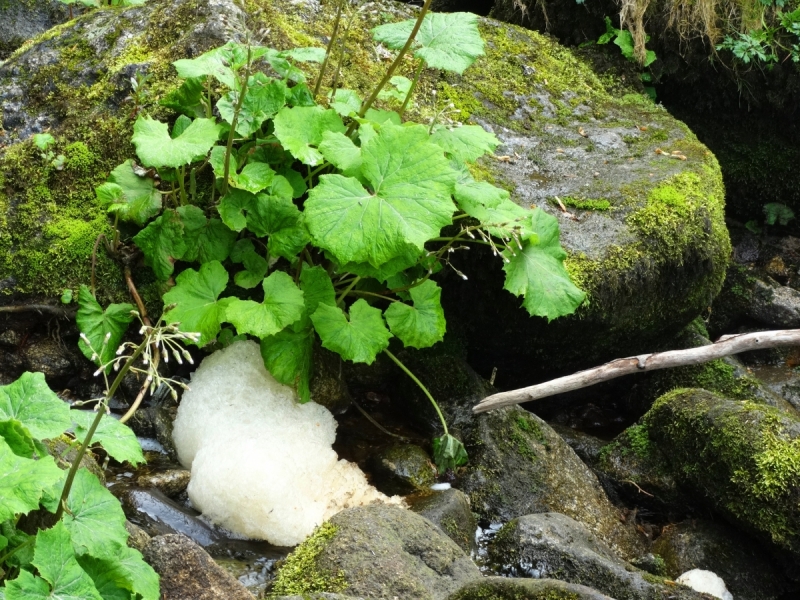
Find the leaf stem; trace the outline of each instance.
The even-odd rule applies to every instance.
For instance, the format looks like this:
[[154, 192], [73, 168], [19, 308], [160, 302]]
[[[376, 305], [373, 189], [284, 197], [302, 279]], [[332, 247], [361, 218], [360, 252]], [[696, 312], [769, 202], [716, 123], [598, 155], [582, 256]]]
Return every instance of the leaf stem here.
[[348, 287], [344, 289], [338, 298], [336, 302], [337, 306], [341, 306], [344, 299], [347, 295], [360, 280], [361, 278], [360, 276], [356, 276], [352, 281], [348, 286]]
[[149, 343], [149, 336], [147, 336], [137, 348], [120, 370], [106, 394], [98, 409], [98, 413], [91, 425], [84, 440], [81, 444], [71, 465], [60, 499], [58, 508], [55, 517], [56, 520], [60, 519], [63, 514], [67, 499], [71, 490], [72, 485], [77, 472], [88, 447], [91, 443], [92, 438], [101, 420], [105, 413], [106, 404], [116, 391], [132, 365], [141, 355]]
[[181, 206], [187, 205], [187, 196], [185, 186], [185, 165], [177, 169], [177, 173], [179, 184], [180, 202]]
[[230, 160], [232, 152], [232, 148], [238, 122], [238, 118], [246, 95], [249, 82], [249, 75], [251, 63], [252, 49], [248, 43], [247, 54], [247, 60], [245, 68], [243, 80], [237, 101], [232, 120], [228, 137], [224, 162], [224, 173], [221, 194], [223, 196], [227, 194], [228, 188], [228, 181], [230, 169]]
[[17, 552], [22, 549], [28, 546], [36, 540], [36, 536], [30, 536], [27, 540], [18, 546], [11, 550], [0, 556], [0, 565], [4, 564], [9, 557], [13, 556]]
[[407, 94], [399, 111], [399, 115], [402, 119], [406, 108], [409, 103], [417, 85], [425, 65], [424, 61], [420, 58], [415, 74], [414, 78]]
[[392, 302], [399, 302], [399, 300], [390, 297], [386, 295], [377, 293], [360, 290], [352, 290], [348, 293], [350, 293], [362, 296], [367, 296], [379, 298], [385, 300]]
[[428, 390], [416, 376], [392, 353], [387, 349], [382, 351], [407, 375], [412, 379], [428, 398], [432, 404], [440, 420], [444, 430], [444, 435], [448, 435], [448, 427], [443, 415], [438, 405]]
[[390, 66], [383, 78], [373, 91], [369, 98], [363, 103], [358, 115], [363, 118], [368, 110], [377, 98], [379, 93], [390, 79], [410, 48], [430, 7], [431, 0], [426, 0], [421, 9], [416, 22], [406, 42], [399, 52], [397, 56]]
[[320, 72], [316, 81], [313, 94], [315, 98], [319, 93], [320, 87], [332, 53], [333, 45], [338, 36], [338, 32], [344, 3], [345, 0], [340, 0], [338, 5], [333, 27], [333, 30], [327, 46], [324, 60], [320, 68]]

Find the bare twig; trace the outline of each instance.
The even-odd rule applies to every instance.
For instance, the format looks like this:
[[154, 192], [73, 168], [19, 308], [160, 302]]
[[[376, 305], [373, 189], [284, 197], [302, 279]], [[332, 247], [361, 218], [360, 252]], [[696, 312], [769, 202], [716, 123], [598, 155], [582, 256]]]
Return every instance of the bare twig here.
[[378, 429], [382, 432], [390, 436], [398, 438], [402, 440], [408, 441], [409, 438], [391, 432], [386, 429], [381, 425], [370, 415], [357, 403], [353, 400], [351, 400], [352, 403], [365, 418]]
[[60, 306], [43, 304], [31, 304], [27, 305], [0, 306], [0, 313], [5, 312], [9, 313], [30, 312], [48, 313], [60, 318], [69, 319], [75, 318], [76, 310], [74, 309]]
[[497, 393], [487, 397], [473, 407], [474, 414], [510, 405], [531, 401], [590, 386], [622, 376], [634, 373], [683, 366], [701, 364], [712, 360], [747, 351], [780, 347], [800, 345], [800, 329], [792, 329], [723, 336], [713, 344], [682, 350], [675, 350], [617, 359], [603, 365], [536, 385], [506, 392]]

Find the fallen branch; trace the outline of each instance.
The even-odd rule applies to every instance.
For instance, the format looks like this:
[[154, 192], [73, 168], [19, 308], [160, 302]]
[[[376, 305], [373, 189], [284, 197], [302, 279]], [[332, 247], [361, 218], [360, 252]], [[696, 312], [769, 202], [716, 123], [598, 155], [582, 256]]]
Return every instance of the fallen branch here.
[[77, 311], [73, 308], [44, 304], [30, 304], [26, 305], [0, 306], [0, 313], [35, 312], [51, 314], [59, 318], [70, 319], [74, 318]]
[[529, 387], [490, 395], [473, 407], [473, 413], [479, 413], [515, 404], [536, 400], [566, 392], [587, 387], [625, 375], [647, 371], [699, 364], [746, 351], [800, 345], [800, 329], [792, 329], [723, 336], [713, 344], [682, 350], [675, 350], [618, 359], [600, 366]]

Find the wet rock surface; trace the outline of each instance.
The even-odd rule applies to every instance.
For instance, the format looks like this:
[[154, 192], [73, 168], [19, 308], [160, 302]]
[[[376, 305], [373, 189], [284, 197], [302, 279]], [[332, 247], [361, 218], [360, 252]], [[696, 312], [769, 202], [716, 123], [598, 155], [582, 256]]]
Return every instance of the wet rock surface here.
[[240, 583], [215, 563], [211, 557], [199, 546], [183, 535], [177, 534], [156, 536], [147, 545], [143, 553], [145, 559], [160, 575], [161, 600], [220, 600], [224, 598], [230, 600], [251, 600], [255, 598]]
[[500, 530], [490, 547], [490, 558], [508, 575], [538, 578], [553, 578], [588, 586], [619, 600], [636, 600], [662, 598], [701, 599], [701, 595], [680, 588], [670, 587], [657, 579], [635, 569], [617, 557], [609, 547], [597, 538], [584, 526], [570, 518], [556, 513], [544, 513], [520, 517], [511, 521]]
[[469, 498], [460, 490], [452, 488], [442, 491], [437, 491], [423, 495], [417, 498], [409, 498], [410, 509], [437, 525], [442, 531], [462, 548], [465, 552], [470, 553], [475, 549], [475, 541], [476, 521], [470, 507]]
[[449, 597], [448, 600], [483, 600], [488, 597], [494, 600], [613, 600], [607, 596], [586, 586], [549, 579], [525, 579], [490, 577], [467, 585]]
[[674, 579], [691, 569], [701, 569], [714, 572], [723, 579], [734, 598], [738, 600], [769, 600], [781, 597], [791, 590], [798, 594], [798, 588], [791, 588], [771, 559], [768, 551], [762, 548], [755, 542], [725, 524], [701, 520], [691, 520], [665, 527], [653, 546], [653, 551], [663, 559], [667, 575]]
[[379, 490], [387, 495], [403, 495], [427, 489], [434, 483], [436, 470], [429, 455], [420, 447], [412, 444], [394, 444], [377, 452], [370, 463], [374, 479], [373, 483]]
[[9, 55], [26, 41], [68, 19], [70, 14], [69, 8], [57, 0], [30, 0], [26, 1], [12, 1], [3, 3], [0, 7], [0, 61], [5, 60]]

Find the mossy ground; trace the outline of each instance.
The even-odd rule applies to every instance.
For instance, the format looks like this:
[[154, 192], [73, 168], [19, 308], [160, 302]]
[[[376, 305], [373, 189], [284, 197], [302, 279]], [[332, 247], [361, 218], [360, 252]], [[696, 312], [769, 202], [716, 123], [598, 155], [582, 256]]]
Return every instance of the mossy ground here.
[[335, 536], [337, 531], [337, 527], [329, 523], [324, 523], [307, 539], [290, 554], [279, 569], [276, 577], [272, 585], [271, 596], [296, 595], [318, 592], [339, 592], [345, 589], [346, 581], [342, 572], [334, 574], [322, 569], [317, 566], [316, 561], [327, 542]]

